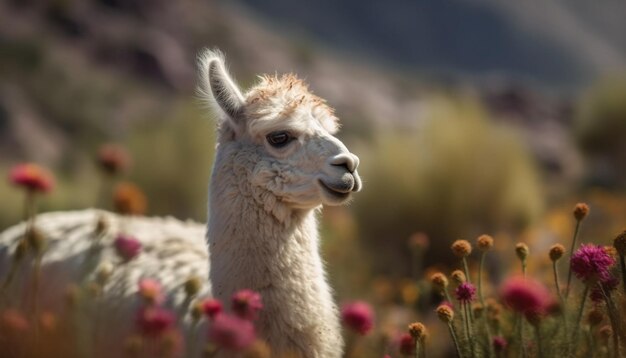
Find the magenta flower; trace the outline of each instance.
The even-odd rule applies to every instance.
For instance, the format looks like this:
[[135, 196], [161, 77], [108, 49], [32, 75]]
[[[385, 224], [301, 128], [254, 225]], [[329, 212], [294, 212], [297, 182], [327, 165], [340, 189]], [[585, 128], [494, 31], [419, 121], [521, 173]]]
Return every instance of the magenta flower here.
[[245, 349], [251, 345], [256, 339], [256, 334], [253, 324], [248, 320], [226, 314], [218, 314], [213, 321], [209, 328], [208, 334], [210, 342], [221, 348], [229, 350], [240, 351]]
[[582, 245], [574, 254], [571, 259], [571, 270], [579, 279], [588, 284], [594, 283], [597, 280], [605, 282], [610, 279], [610, 268], [616, 261], [600, 246], [589, 244], [587, 245]]
[[223, 311], [222, 303], [219, 300], [215, 299], [206, 299], [201, 303], [202, 311], [209, 319], [213, 319], [219, 314]]
[[162, 290], [162, 286], [159, 281], [152, 279], [148, 278], [144, 278], [139, 281], [139, 294], [146, 300], [151, 303], [158, 304], [163, 303], [164, 297]]
[[141, 242], [134, 238], [126, 235], [121, 234], [114, 240], [114, 246], [118, 255], [126, 261], [128, 261], [136, 257], [141, 252], [142, 246]]
[[492, 342], [495, 351], [499, 353], [504, 351], [507, 347], [508, 343], [504, 337], [498, 336], [494, 336]]
[[243, 289], [235, 293], [232, 298], [232, 308], [234, 313], [240, 317], [246, 319], [250, 320], [254, 320], [258, 317], [258, 313], [263, 307], [262, 300], [260, 294], [254, 291], [247, 289]]
[[34, 191], [46, 193], [50, 191], [54, 186], [54, 179], [51, 173], [36, 164], [28, 163], [20, 164], [12, 168], [9, 174], [9, 179], [13, 184], [24, 187], [30, 191]]
[[355, 331], [361, 335], [365, 335], [370, 332], [373, 327], [373, 319], [374, 315], [372, 309], [369, 304], [361, 301], [356, 301], [342, 305], [341, 314], [342, 323], [348, 328]]
[[549, 291], [544, 285], [537, 281], [531, 279], [527, 279], [523, 277], [513, 277], [504, 282], [501, 289], [501, 296], [504, 303], [516, 312], [525, 313], [537, 313], [541, 314], [545, 313], [553, 301]]
[[[602, 289], [597, 285], [598, 284], [594, 285], [591, 290], [590, 295], [591, 300], [597, 303], [602, 302], [606, 299], [603, 294], [610, 296], [611, 292], [616, 289], [619, 285], [619, 280], [611, 275], [607, 280], [600, 283], [602, 285]], [[604, 294], [603, 293], [602, 291], [604, 289]]]
[[408, 333], [403, 333], [398, 339], [398, 348], [401, 354], [407, 356], [413, 356], [415, 355], [416, 343], [415, 339]]
[[456, 297], [458, 301], [465, 304], [469, 303], [475, 299], [476, 297], [476, 289], [474, 285], [466, 282], [461, 284], [457, 287], [455, 291]]
[[137, 326], [143, 334], [150, 336], [157, 336], [171, 328], [175, 321], [175, 315], [171, 312], [163, 308], [156, 306], [148, 306], [146, 307], [142, 307], [138, 312], [136, 319]]

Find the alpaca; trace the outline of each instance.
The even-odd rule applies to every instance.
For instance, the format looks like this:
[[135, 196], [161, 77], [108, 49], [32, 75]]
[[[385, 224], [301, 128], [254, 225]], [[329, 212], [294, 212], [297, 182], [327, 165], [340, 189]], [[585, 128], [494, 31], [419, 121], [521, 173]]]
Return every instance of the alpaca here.
[[[38, 228], [52, 239], [43, 261], [46, 282], [49, 275], [65, 277], [65, 281], [76, 280], [85, 268], [80, 257], [88, 254], [97, 221], [103, 216], [108, 223], [106, 234], [101, 238], [102, 258], [116, 262], [110, 243], [119, 232], [133, 233], [147, 248], [135, 262], [117, 266], [102, 296], [122, 303], [124, 312], [129, 315], [137, 304], [129, 297], [136, 292], [136, 282], [141, 277], [159, 277], [175, 303], [182, 300], [180, 287], [191, 275], [210, 280], [203, 290], [226, 303], [238, 289], [248, 288], [259, 291], [265, 304], [256, 323], [259, 336], [267, 342], [274, 357], [338, 358], [342, 355], [343, 343], [337, 310], [326, 278], [320, 253], [316, 218], [323, 205], [344, 205], [362, 186], [357, 170], [360, 161], [334, 135], [338, 129], [338, 120], [324, 101], [310, 92], [305, 84], [293, 75], [261, 77], [260, 82], [244, 94], [227, 73], [223, 56], [217, 51], [204, 51], [199, 60], [201, 75], [200, 94], [217, 114], [217, 149], [209, 191], [209, 211], [207, 236], [208, 250], [202, 244], [200, 224], [178, 222], [174, 219], [124, 218], [111, 213], [93, 210], [78, 212], [44, 214], [37, 218]], [[6, 248], [0, 257], [0, 272], [6, 272], [8, 259], [24, 229], [23, 223], [0, 234], [0, 248]], [[110, 334], [120, 336], [128, 332], [118, 321], [104, 320]], [[95, 276], [96, 264], [89, 275]], [[61, 285], [47, 286], [47, 290]]]

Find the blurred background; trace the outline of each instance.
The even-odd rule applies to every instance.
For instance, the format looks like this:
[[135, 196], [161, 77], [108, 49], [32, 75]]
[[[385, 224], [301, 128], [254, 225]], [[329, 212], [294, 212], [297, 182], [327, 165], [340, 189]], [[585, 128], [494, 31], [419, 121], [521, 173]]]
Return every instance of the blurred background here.
[[[256, 81], [256, 74], [294, 72], [309, 82], [313, 91], [334, 106], [344, 126], [339, 137], [360, 157], [365, 187], [349, 207], [326, 209], [322, 217], [325, 255], [339, 300], [363, 297], [377, 304], [400, 301], [416, 305], [427, 294], [415, 286], [415, 278], [436, 268], [448, 271], [458, 265], [449, 253], [449, 244], [460, 237], [473, 241], [480, 233], [492, 234], [502, 255], [490, 257], [489, 267], [496, 282], [517, 241], [527, 241], [538, 262], [547, 261], [547, 247], [556, 242], [569, 243], [573, 227], [572, 206], [581, 200], [591, 205], [591, 213], [582, 230], [583, 240], [608, 243], [626, 224], [626, 3], [619, 1], [560, 0], [547, 2], [398, 0], [392, 1], [190, 0], [3, 0], [0, 4], [0, 174], [19, 161], [35, 161], [54, 170], [59, 186], [42, 204], [44, 210], [71, 210], [95, 205], [100, 179], [94, 156], [101, 143], [122, 143], [133, 155], [133, 166], [126, 179], [136, 183], [148, 194], [149, 213], [205, 222], [207, 187], [214, 147], [212, 115], [203, 110], [194, 93], [196, 83], [195, 56], [203, 47], [218, 47], [226, 53], [232, 72], [244, 89]], [[19, 192], [0, 180], [0, 230], [20, 220]], [[542, 264], [530, 265], [531, 272]]]

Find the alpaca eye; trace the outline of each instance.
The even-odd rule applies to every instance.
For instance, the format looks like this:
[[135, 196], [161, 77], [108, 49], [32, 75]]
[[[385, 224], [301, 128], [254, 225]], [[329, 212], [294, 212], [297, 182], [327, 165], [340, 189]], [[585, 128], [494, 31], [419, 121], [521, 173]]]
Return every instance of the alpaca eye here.
[[276, 148], [280, 148], [285, 146], [294, 139], [293, 138], [288, 132], [284, 131], [276, 131], [278, 132], [273, 132], [269, 134], [266, 138], [269, 144], [274, 147]]

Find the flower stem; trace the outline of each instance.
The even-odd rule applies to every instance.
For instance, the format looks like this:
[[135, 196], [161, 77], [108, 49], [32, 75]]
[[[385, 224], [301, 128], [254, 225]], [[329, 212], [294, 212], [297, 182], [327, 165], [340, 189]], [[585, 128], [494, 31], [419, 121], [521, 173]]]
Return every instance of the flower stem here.
[[526, 351], [526, 347], [524, 341], [524, 318], [521, 313], [518, 313], [518, 333], [517, 331], [518, 336], [520, 355], [525, 358], [527, 356]]
[[463, 310], [466, 328], [466, 334], [467, 344], [469, 345], [472, 357], [475, 357], [475, 350], [474, 341], [471, 339], [473, 335], [471, 326], [472, 326], [471, 322], [470, 321], [471, 318], [470, 313], [471, 307], [469, 307], [469, 303], [462, 303]]
[[462, 261], [464, 268], [465, 273], [467, 282], [470, 283], [471, 283], [470, 275], [469, 273], [469, 269], [466, 257], [464, 257], [463, 256]]
[[[577, 219], [575, 229], [573, 236], [572, 243], [570, 251], [570, 260], [573, 255], [576, 244], [577, 239], [581, 221]], [[571, 264], [568, 270], [567, 286], [566, 288], [565, 299], [567, 300], [570, 290], [572, 273], [571, 268]]]
[[615, 349], [614, 354], [615, 358], [620, 356], [619, 351], [619, 336], [621, 333], [621, 328], [618, 323], [615, 319], [618, 315], [615, 311], [613, 303], [609, 295], [603, 287], [599, 281], [598, 286], [602, 293], [606, 303], [608, 313], [613, 331], [613, 336], [612, 334]]
[[415, 358], [420, 358], [421, 348], [420, 341], [421, 340], [417, 339], [415, 341]]
[[541, 325], [537, 324], [534, 326], [535, 330], [535, 337], [537, 345], [537, 350], [538, 356], [539, 358], [543, 357], [542, 345], [541, 342], [540, 326]]
[[451, 322], [452, 321], [448, 322], [448, 327], [455, 346], [456, 351], [458, 358], [462, 358], [461, 350], [460, 347], [453, 323]]
[[555, 283], [555, 287], [559, 298], [561, 302], [562, 305], [564, 303], [559, 283], [558, 272], [556, 264], [556, 260], [552, 262], [554, 278]]
[[582, 296], [582, 299], [581, 303], [577, 316], [576, 324], [574, 326], [574, 331], [572, 337], [571, 345], [569, 346], [573, 347], [576, 343], [577, 338], [584, 310], [584, 308], [588, 294], [589, 289], [588, 285], [585, 285], [585, 289]]
[[[484, 312], [486, 310], [482, 288], [482, 278], [483, 274], [484, 262], [486, 254], [485, 250], [481, 255], [479, 267], [478, 278], [478, 290], [480, 302]], [[492, 337], [489, 326], [488, 321], [487, 315], [483, 313], [482, 318], [484, 325], [486, 336], [487, 345], [489, 354], [490, 357], [494, 355], [493, 345], [491, 343]]]

